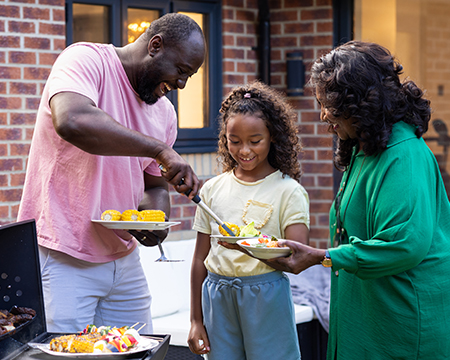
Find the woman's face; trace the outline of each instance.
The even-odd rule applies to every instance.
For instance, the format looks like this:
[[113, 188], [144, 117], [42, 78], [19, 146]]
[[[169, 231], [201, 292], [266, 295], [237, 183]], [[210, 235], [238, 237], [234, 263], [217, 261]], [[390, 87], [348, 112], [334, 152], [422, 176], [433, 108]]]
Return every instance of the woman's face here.
[[320, 117], [321, 121], [328, 123], [329, 127], [328, 131], [335, 134], [342, 140], [354, 139], [357, 137], [355, 127], [353, 126], [355, 119], [351, 118], [347, 119], [341, 116], [337, 117], [333, 116], [332, 111], [327, 107], [325, 94], [322, 93], [316, 89], [316, 98], [321, 107], [321, 113]]

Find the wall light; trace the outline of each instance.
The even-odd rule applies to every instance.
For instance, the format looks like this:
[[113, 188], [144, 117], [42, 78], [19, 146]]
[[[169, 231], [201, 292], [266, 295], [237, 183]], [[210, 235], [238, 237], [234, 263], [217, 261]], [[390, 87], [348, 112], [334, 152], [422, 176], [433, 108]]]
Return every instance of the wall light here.
[[305, 93], [303, 89], [305, 80], [305, 68], [303, 62], [303, 52], [293, 52], [287, 54], [287, 95], [292, 97], [297, 96], [301, 96]]

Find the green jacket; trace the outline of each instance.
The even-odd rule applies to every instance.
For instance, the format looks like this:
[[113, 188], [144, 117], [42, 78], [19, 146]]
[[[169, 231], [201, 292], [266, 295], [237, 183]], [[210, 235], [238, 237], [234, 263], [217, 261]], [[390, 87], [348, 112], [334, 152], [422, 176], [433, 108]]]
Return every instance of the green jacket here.
[[[435, 158], [422, 138], [417, 138], [411, 125], [402, 122], [395, 124], [387, 149], [379, 154], [367, 157], [361, 152], [352, 156], [353, 165], [344, 173], [341, 184], [344, 188], [340, 208], [340, 217], [344, 230], [344, 243], [329, 250], [332, 263], [328, 359], [350, 360], [423, 359], [450, 359], [450, 206]], [[332, 239], [335, 232], [336, 211], [333, 203], [330, 213], [330, 232]]]

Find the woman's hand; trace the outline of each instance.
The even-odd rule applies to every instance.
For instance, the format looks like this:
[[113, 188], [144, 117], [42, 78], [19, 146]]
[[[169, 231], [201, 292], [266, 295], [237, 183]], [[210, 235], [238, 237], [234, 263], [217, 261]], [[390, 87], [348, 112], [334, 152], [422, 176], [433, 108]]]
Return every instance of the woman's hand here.
[[271, 267], [277, 270], [297, 274], [313, 265], [320, 264], [323, 259], [325, 254], [325, 250], [313, 248], [295, 241], [287, 240], [277, 240], [280, 247], [286, 246], [290, 248], [292, 252], [290, 256], [270, 259], [266, 260], [257, 258], [250, 254], [247, 250], [236, 243], [232, 244], [224, 241], [218, 241], [219, 244], [227, 248], [240, 251], [252, 257], [261, 261]]
[[191, 322], [191, 328], [188, 337], [188, 341], [189, 348], [192, 353], [200, 355], [208, 353], [210, 350], [209, 340], [204, 325], [195, 321]]
[[290, 256], [271, 259], [264, 261], [270, 266], [278, 270], [297, 274], [314, 265], [320, 264], [325, 255], [325, 250], [321, 249], [317, 249], [294, 241], [286, 240], [279, 240], [279, 246], [286, 246], [290, 248], [292, 252]]

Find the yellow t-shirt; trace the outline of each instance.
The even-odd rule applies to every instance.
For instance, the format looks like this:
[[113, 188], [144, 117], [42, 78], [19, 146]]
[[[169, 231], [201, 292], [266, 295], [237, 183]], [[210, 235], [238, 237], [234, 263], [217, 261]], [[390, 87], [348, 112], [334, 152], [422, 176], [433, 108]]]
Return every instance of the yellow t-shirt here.
[[[309, 198], [305, 189], [296, 181], [287, 176], [283, 178], [281, 171], [276, 171], [265, 178], [255, 182], [247, 182], [239, 180], [231, 171], [208, 180], [201, 189], [200, 194], [201, 200], [216, 213], [222, 221], [242, 226], [254, 221], [256, 228], [265, 234], [272, 235], [280, 239], [284, 238], [284, 231], [287, 226], [298, 223], [304, 223], [309, 229]], [[221, 275], [233, 277], [258, 275], [274, 271], [271, 267], [236, 250], [230, 250], [217, 244], [216, 239], [211, 239], [211, 249], [204, 263], [208, 271]], [[215, 220], [200, 208], [197, 208], [193, 229], [209, 235], [220, 235], [219, 228]]]

